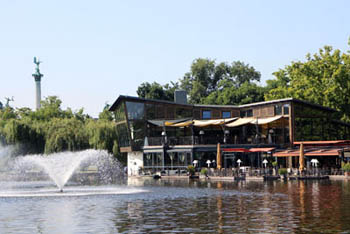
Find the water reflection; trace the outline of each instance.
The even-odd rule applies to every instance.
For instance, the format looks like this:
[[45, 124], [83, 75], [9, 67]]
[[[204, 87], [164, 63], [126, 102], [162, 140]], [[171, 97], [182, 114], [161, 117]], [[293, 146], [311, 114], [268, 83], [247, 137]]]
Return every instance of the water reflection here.
[[156, 181], [152, 179], [146, 180], [135, 179], [127, 181], [129, 185], [143, 187], [149, 192], [132, 194], [77, 197], [0, 198], [0, 227], [1, 233], [122, 233], [179, 232], [248, 233], [287, 233], [350, 232], [350, 185], [348, 181], [316, 181], [270, 182], [266, 183], [242, 181], [236, 182], [232, 181], [222, 182], [218, 181], [160, 180]]

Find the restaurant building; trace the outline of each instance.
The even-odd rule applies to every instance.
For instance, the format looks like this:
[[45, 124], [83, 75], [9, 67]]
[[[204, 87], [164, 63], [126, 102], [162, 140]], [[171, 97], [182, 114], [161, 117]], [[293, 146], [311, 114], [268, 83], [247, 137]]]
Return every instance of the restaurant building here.
[[[321, 164], [338, 167], [344, 158], [344, 152], [350, 144], [350, 125], [339, 120], [339, 112], [333, 109], [293, 98], [289, 98], [243, 105], [209, 105], [187, 104], [186, 95], [183, 91], [175, 91], [175, 102], [140, 98], [128, 96], [119, 96], [110, 109], [116, 115], [116, 126], [120, 151], [127, 154], [128, 168], [128, 175], [138, 174], [140, 169], [161, 170], [178, 169], [185, 168], [193, 163], [198, 167], [222, 167], [227, 168], [240, 166], [263, 167], [263, 159], [276, 157], [283, 167], [298, 167], [298, 160], [297, 153], [300, 142], [310, 142], [305, 145], [307, 163], [308, 157], [322, 157]], [[218, 158], [218, 144], [222, 156]]]

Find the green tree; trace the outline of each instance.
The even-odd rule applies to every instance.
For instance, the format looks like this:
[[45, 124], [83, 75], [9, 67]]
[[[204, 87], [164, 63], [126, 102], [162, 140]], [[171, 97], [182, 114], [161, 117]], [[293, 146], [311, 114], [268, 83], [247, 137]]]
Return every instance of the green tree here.
[[[260, 82], [260, 73], [251, 66], [240, 61], [231, 62], [231, 64], [223, 63], [216, 64], [215, 60], [205, 59], [200, 58], [193, 61], [190, 72], [186, 73], [180, 81], [180, 86], [189, 93], [189, 103], [214, 104], [240, 104], [248, 102], [250, 100], [262, 101], [262, 96], [260, 93], [260, 87], [253, 82]], [[248, 97], [246, 96], [254, 93], [254, 97]], [[254, 89], [258, 89], [258, 91], [253, 91]]]
[[333, 50], [332, 46], [326, 46], [317, 53], [312, 56], [309, 54], [306, 55], [306, 61], [293, 62], [284, 68], [274, 73], [275, 78], [277, 79], [267, 82], [273, 88], [267, 92], [264, 99], [268, 100], [291, 97], [309, 101], [318, 104], [339, 110], [343, 116], [343, 120], [350, 121], [350, 56], [349, 52], [343, 54], [339, 49]]
[[170, 84], [166, 84], [163, 86], [156, 82], [151, 83], [145, 82], [138, 87], [137, 92], [138, 96], [142, 98], [172, 101], [174, 100], [174, 91], [178, 88], [178, 84], [176, 83], [171, 82]]

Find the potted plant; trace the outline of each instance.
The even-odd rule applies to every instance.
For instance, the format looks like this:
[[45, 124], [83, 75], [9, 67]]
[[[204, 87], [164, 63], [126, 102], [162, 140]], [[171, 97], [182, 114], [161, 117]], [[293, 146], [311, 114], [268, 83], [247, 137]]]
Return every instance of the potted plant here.
[[203, 177], [206, 176], [204, 177], [208, 177], [208, 169], [206, 168], [202, 168], [200, 172]]
[[346, 163], [342, 163], [342, 169], [344, 172], [345, 176], [350, 177], [350, 163], [348, 162]]
[[193, 165], [189, 165], [187, 168], [188, 174], [189, 174], [189, 178], [193, 179], [194, 178], [199, 178], [199, 176], [196, 176], [195, 173], [195, 167]]
[[278, 174], [283, 177], [284, 180], [288, 179], [287, 178], [287, 173], [288, 173], [286, 168], [282, 168], [278, 169]]

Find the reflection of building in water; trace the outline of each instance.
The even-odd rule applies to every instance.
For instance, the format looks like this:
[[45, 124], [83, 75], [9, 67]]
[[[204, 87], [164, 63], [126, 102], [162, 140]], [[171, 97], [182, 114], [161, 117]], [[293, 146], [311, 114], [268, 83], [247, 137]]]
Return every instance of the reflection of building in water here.
[[[350, 145], [350, 141], [334, 141], [340, 139], [350, 139], [350, 125], [337, 119], [337, 111], [330, 108], [291, 98], [282, 99], [236, 106], [232, 105], [206, 105], [188, 104], [182, 99], [181, 103], [146, 99], [127, 96], [119, 96], [109, 110], [115, 113], [119, 144], [121, 152], [127, 154], [129, 175], [134, 175], [143, 170], [147, 173], [164, 170], [170, 170], [174, 173], [180, 173], [195, 161], [198, 161], [196, 167], [238, 167], [237, 160], [241, 160], [240, 166], [263, 167], [262, 162], [265, 156], [276, 156], [281, 167], [299, 168], [299, 141], [305, 142], [305, 152], [306, 164], [315, 157], [319, 159], [320, 167], [340, 167], [339, 156], [343, 155], [344, 144]], [[219, 142], [222, 153], [220, 157], [222, 164], [217, 159], [217, 146]], [[309, 144], [305, 141], [323, 141], [316, 144]]]

